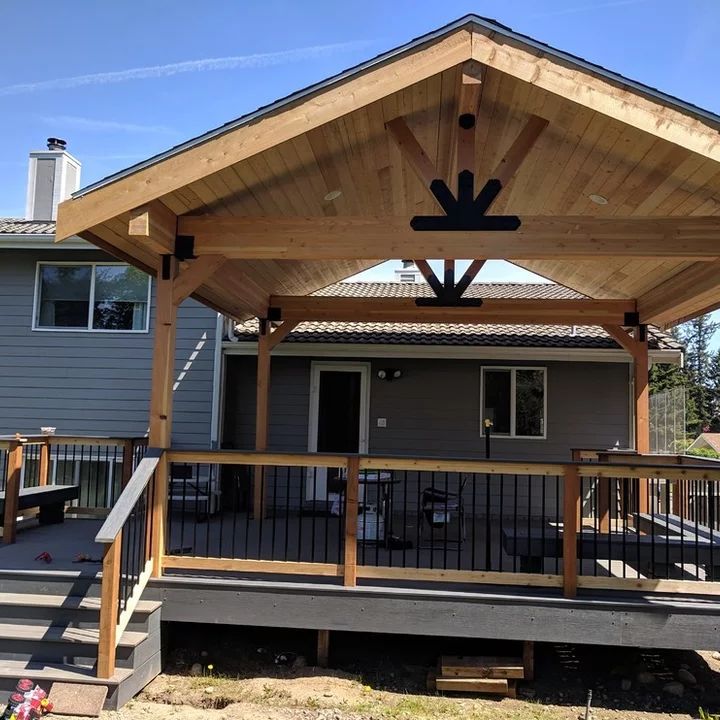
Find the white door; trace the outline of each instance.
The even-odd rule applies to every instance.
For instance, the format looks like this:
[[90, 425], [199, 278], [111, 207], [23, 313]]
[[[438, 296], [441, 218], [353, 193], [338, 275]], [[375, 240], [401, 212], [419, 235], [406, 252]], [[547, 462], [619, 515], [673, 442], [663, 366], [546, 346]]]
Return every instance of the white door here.
[[[370, 363], [339, 363], [314, 362], [311, 367], [309, 434], [308, 448], [310, 452], [350, 454], [368, 452], [369, 408], [369, 381]], [[307, 501], [323, 501], [327, 499], [327, 468], [311, 468], [308, 472], [305, 493]]]

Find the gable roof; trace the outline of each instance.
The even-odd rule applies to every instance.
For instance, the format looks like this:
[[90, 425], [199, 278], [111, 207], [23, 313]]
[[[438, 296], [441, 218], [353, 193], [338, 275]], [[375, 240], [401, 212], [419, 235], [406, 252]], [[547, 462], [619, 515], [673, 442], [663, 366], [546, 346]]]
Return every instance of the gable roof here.
[[56, 224], [54, 221], [40, 221], [11, 218], [0, 218], [0, 234], [5, 235], [54, 235]]
[[708, 447], [720, 453], [720, 433], [701, 433], [691, 444], [688, 448], [689, 449], [704, 447]]
[[[403, 167], [404, 159], [387, 136], [385, 123], [403, 116], [440, 176], [450, 181], [456, 168], [453, 147], [463, 65], [469, 60], [484, 67], [474, 169], [481, 180], [490, 177], [513, 138], [533, 114], [550, 122], [493, 208], [495, 214], [638, 218], [720, 216], [720, 119], [715, 115], [520, 34], [490, 19], [469, 15], [409, 43], [85, 188], [60, 206], [58, 232], [60, 238], [77, 233], [105, 250], [153, 272], [164, 249], [128, 231], [132, 210], [152, 201], [175, 219], [206, 213], [255, 218], [405, 217], [438, 212], [425, 186]], [[668, 324], [720, 305], [720, 262], [699, 262], [681, 253], [638, 257], [605, 255], [602, 261], [564, 257], [560, 241], [555, 255], [531, 259], [514, 256], [517, 264], [593, 298], [635, 299], [643, 321]], [[195, 292], [196, 298], [239, 319], [261, 311], [263, 298], [280, 294], [305, 294], [354, 274], [386, 258], [278, 260], [276, 254], [269, 260], [246, 256], [232, 260]], [[610, 197], [607, 206], [593, 205], [587, 198], [594, 193]], [[254, 298], [240, 291], [251, 277], [255, 285]], [[683, 233], [659, 235], [669, 245]], [[343, 196], [333, 201], [324, 199], [339, 188]], [[177, 224], [166, 235], [175, 236]]]
[[[600, 326], [523, 325], [404, 323], [305, 322], [299, 324], [283, 341], [291, 343], [309, 343], [485, 347], [593, 349], [614, 350], [621, 348]], [[580, 294], [558, 285], [535, 283], [471, 283], [465, 296], [480, 298], [569, 299], [582, 298]], [[333, 297], [432, 297], [432, 290], [424, 283], [376, 282], [341, 282], [312, 294]], [[653, 350], [680, 353], [683, 347], [671, 336], [655, 328], [649, 328], [649, 347]], [[253, 341], [257, 339], [257, 321], [249, 320], [235, 325], [236, 336], [242, 340]]]

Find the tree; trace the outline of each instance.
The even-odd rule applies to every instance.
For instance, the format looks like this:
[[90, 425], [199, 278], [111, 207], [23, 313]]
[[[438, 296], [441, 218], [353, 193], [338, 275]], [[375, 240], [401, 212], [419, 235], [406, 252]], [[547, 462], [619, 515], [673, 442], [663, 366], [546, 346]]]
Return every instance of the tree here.
[[714, 388], [714, 375], [718, 361], [717, 354], [711, 351], [710, 344], [713, 336], [720, 324], [711, 320], [708, 314], [689, 321], [682, 326], [680, 335], [686, 346], [685, 370], [688, 380], [688, 396], [694, 405], [697, 416], [692, 423], [688, 421], [688, 431], [695, 435], [711, 429], [713, 425], [717, 425], [718, 399], [717, 387]]

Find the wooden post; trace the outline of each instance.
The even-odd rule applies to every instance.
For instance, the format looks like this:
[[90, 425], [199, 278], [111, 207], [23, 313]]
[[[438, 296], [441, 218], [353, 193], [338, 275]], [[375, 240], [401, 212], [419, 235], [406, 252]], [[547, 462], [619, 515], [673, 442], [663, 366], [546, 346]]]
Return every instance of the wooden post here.
[[115, 672], [120, 574], [122, 530], [111, 544], [105, 546], [103, 561], [98, 653], [97, 674], [98, 678], [105, 679], [111, 678]]
[[[259, 451], [267, 451], [269, 431], [269, 401], [271, 352], [270, 333], [262, 328], [258, 338], [256, 399], [256, 439], [255, 448]], [[264, 468], [256, 465], [254, 475], [253, 498], [253, 515], [257, 519], [263, 516], [265, 508], [264, 477]]]
[[121, 490], [125, 488], [129, 481], [133, 472], [133, 464], [134, 444], [132, 440], [125, 440], [122, 445], [123, 451], [123, 455], [121, 477]]
[[[649, 367], [647, 332], [646, 327], [642, 326], [635, 329], [635, 340], [633, 356], [634, 379], [635, 415], [635, 441], [636, 451], [641, 455], [650, 453]], [[648, 513], [650, 509], [649, 490], [649, 479], [642, 477], [639, 481], [639, 496], [638, 500], [640, 513]]]
[[357, 535], [358, 515], [359, 459], [356, 455], [348, 458], [347, 467], [346, 499], [345, 506], [345, 536], [344, 559], [344, 586], [356, 587], [357, 571]]
[[[173, 289], [178, 270], [178, 264], [175, 257], [168, 255], [163, 257], [162, 265], [157, 279], [156, 300], [156, 312], [150, 412], [149, 447], [168, 449], [171, 443], [172, 415], [172, 400], [174, 373], [177, 307], [173, 301]], [[169, 475], [166, 455], [163, 454], [157, 467], [154, 498], [152, 503], [153, 523], [152, 551], [153, 557], [153, 577], [159, 577], [162, 573], [162, 558], [165, 553], [165, 521]]]
[[19, 497], [23, 459], [23, 443], [19, 440], [11, 440], [8, 446], [7, 455], [7, 473], [5, 495], [3, 530], [3, 544], [12, 544], [16, 540]]
[[534, 641], [523, 641], [523, 659], [524, 681], [534, 681]]
[[598, 515], [598, 527], [600, 533], [606, 533], [610, 532], [611, 507], [610, 495], [611, 489], [611, 484], [609, 479], [604, 477], [598, 477], [596, 487]]
[[563, 547], [563, 593], [565, 597], [576, 597], [578, 567], [577, 569], [577, 545], [578, 533], [577, 518], [580, 499], [580, 478], [577, 465], [566, 465], [564, 476]]
[[40, 486], [48, 486], [50, 461], [50, 439], [46, 437], [40, 446], [39, 461], [39, 467], [38, 482]]
[[329, 652], [330, 630], [318, 630], [317, 647], [317, 666], [324, 668], [328, 666], [329, 656]]

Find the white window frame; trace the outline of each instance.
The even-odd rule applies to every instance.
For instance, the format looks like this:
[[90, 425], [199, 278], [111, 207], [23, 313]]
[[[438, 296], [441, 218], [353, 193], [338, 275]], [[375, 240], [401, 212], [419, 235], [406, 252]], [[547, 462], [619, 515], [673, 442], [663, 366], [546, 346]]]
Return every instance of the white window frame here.
[[[151, 283], [151, 277], [147, 275], [147, 294], [145, 328], [137, 330], [129, 329], [96, 329], [92, 327], [93, 320], [95, 287], [96, 267], [104, 266], [132, 267], [127, 263], [117, 262], [87, 261], [57, 261], [45, 260], [36, 262], [35, 284], [32, 320], [32, 330], [37, 332], [96, 333], [112, 334], [116, 333], [129, 334], [148, 334], [150, 329]], [[89, 303], [87, 327], [47, 327], [38, 325], [38, 315], [40, 300], [40, 275], [42, 266], [71, 266], [76, 267], [87, 266], [92, 268], [89, 299]]]
[[[547, 368], [543, 366], [520, 366], [495, 365], [481, 367], [480, 388], [480, 435], [484, 435], [484, 413], [485, 375], [486, 371], [510, 371], [510, 434], [492, 432], [492, 437], [500, 439], [543, 440], [547, 440], [547, 405], [548, 399], [547, 376]], [[534, 370], [542, 372], [543, 382], [543, 412], [542, 425], [543, 433], [539, 435], [516, 435], [516, 374], [518, 370]]]

